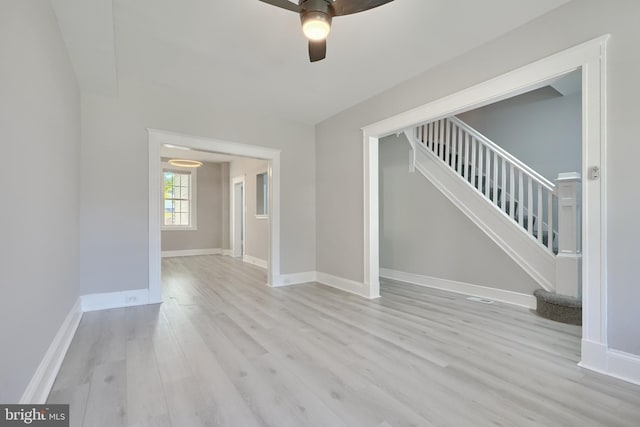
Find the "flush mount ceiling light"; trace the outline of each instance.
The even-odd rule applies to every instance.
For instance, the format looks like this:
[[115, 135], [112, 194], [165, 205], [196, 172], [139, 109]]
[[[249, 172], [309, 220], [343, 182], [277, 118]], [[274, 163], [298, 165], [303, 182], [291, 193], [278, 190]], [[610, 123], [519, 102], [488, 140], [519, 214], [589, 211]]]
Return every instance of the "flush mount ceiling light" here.
[[333, 17], [347, 15], [369, 10], [393, 1], [394, 0], [299, 0], [298, 4], [292, 2], [288, 0], [258, 0], [287, 10], [289, 10], [300, 14], [303, 32], [309, 40], [309, 56], [312, 63], [326, 58], [326, 38], [330, 32], [332, 19]]
[[170, 165], [178, 167], [195, 168], [202, 166], [203, 164], [202, 162], [194, 160], [182, 159], [170, 159], [168, 162]]

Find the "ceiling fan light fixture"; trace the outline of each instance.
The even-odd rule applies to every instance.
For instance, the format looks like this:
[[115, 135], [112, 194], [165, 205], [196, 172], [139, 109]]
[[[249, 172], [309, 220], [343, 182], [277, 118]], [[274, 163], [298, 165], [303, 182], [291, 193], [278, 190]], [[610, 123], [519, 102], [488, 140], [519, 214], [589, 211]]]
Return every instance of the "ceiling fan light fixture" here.
[[323, 12], [317, 11], [310, 11], [301, 15], [303, 33], [310, 40], [317, 41], [326, 39], [331, 29], [331, 16]]
[[180, 159], [170, 159], [168, 162], [170, 165], [178, 167], [192, 168], [196, 168], [202, 166], [203, 164], [202, 162], [194, 160]]

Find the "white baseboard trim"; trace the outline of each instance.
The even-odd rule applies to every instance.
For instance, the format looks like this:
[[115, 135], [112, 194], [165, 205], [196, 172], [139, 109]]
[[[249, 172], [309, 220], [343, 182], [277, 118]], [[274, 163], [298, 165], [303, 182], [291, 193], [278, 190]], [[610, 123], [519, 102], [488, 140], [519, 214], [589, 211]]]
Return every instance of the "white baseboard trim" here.
[[455, 281], [416, 274], [403, 272], [382, 268], [380, 268], [380, 277], [410, 283], [416, 285], [439, 289], [457, 293], [479, 297], [520, 306], [531, 309], [536, 309], [537, 305], [536, 299], [533, 295], [529, 295], [506, 290], [486, 287]]
[[578, 365], [584, 368], [628, 382], [635, 384], [640, 385], [640, 356], [608, 348], [604, 345], [582, 339], [582, 354], [581, 361]]
[[244, 263], [248, 263], [265, 269], [269, 268], [266, 260], [261, 259], [248, 255], [244, 255], [242, 259]]
[[313, 282], [317, 281], [317, 275], [315, 271], [308, 271], [310, 272], [305, 272], [286, 274], [282, 274], [275, 279], [271, 285], [273, 287], [279, 287], [288, 286], [306, 283]]
[[62, 323], [60, 327], [27, 387], [20, 399], [19, 404], [44, 404], [50, 392], [68, 349], [71, 343], [82, 316], [81, 305], [81, 301], [79, 297]]
[[219, 248], [212, 248], [208, 249], [197, 249], [177, 250], [161, 251], [161, 258], [174, 257], [194, 256], [203, 255], [218, 255], [223, 253], [223, 250]]
[[152, 301], [149, 295], [149, 289], [138, 289], [118, 292], [94, 294], [90, 294], [81, 296], [81, 303], [82, 311], [85, 312], [118, 308], [158, 303], [159, 301]]
[[368, 299], [377, 298], [377, 295], [373, 296], [369, 295], [368, 290], [364, 283], [351, 280], [321, 272], [316, 272], [316, 280], [317, 282], [340, 290], [358, 295]]
[[222, 255], [225, 256], [233, 256], [233, 250], [231, 249], [222, 249]]

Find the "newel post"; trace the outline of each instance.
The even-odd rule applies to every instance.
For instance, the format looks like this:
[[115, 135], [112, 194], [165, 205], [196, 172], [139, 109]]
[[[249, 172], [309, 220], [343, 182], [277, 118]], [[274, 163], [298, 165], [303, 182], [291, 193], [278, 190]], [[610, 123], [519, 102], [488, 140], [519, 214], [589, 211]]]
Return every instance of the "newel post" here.
[[581, 175], [575, 171], [568, 173], [560, 173], [556, 181], [557, 185], [558, 205], [558, 253], [556, 259], [556, 293], [574, 297], [581, 297], [581, 227], [580, 220], [581, 216], [579, 195]]

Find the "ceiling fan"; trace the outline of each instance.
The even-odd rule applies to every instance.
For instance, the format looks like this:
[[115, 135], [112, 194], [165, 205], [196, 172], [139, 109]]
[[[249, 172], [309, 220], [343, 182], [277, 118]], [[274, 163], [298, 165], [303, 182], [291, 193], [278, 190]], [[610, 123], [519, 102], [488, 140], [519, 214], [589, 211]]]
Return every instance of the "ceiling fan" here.
[[394, 0], [299, 0], [298, 5], [287, 0], [260, 0], [260, 1], [288, 10], [299, 13], [301, 19], [303, 32], [309, 40], [309, 56], [312, 63], [326, 58], [326, 38], [330, 32], [332, 17], [347, 15], [365, 11], [388, 3]]

